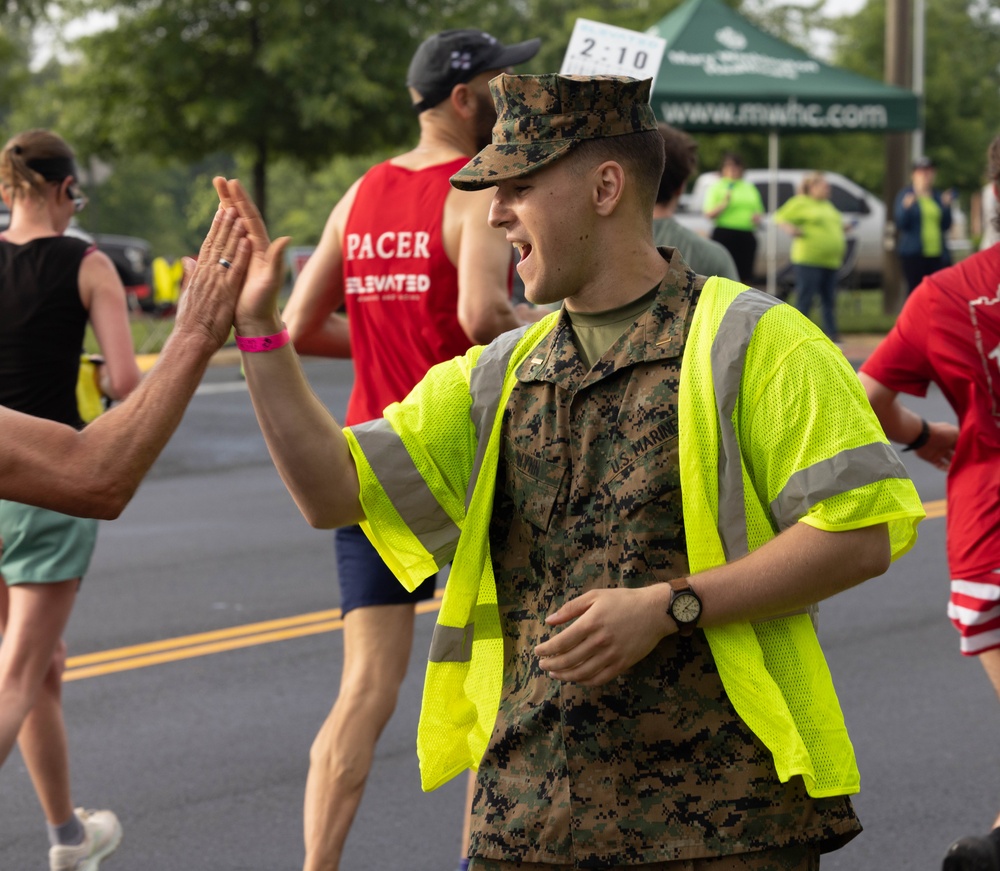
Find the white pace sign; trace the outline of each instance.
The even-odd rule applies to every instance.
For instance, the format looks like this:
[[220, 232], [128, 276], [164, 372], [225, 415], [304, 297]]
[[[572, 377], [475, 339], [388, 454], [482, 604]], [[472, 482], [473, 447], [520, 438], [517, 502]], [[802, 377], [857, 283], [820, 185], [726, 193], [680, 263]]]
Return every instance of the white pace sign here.
[[566, 75], [624, 75], [639, 79], [652, 78], [654, 86], [667, 42], [660, 37], [584, 19], [577, 19], [564, 58], [560, 73]]

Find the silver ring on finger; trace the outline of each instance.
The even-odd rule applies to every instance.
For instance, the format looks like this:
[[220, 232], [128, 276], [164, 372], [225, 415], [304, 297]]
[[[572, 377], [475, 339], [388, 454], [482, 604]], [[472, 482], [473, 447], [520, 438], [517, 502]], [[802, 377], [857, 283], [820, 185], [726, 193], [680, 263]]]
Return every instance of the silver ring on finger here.
[[225, 258], [221, 257], [218, 259], [218, 263], [226, 269], [229, 269], [233, 264]]

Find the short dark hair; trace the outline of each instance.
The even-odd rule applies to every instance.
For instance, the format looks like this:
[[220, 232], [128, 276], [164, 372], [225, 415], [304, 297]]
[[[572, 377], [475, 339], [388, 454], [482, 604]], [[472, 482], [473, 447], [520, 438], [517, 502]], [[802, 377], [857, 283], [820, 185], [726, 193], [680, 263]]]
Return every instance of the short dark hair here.
[[599, 163], [609, 159], [621, 164], [635, 180], [640, 198], [645, 201], [651, 214], [664, 163], [663, 139], [657, 129], [652, 129], [623, 135], [583, 140], [579, 141], [567, 158], [584, 163]]
[[732, 151], [728, 151], [723, 154], [721, 162], [721, 166], [727, 163], [730, 163], [741, 168], [745, 168], [745, 163], [743, 158], [739, 153]]
[[658, 130], [662, 138], [665, 159], [655, 202], [662, 204], [670, 202], [678, 192], [682, 190], [691, 176], [695, 173], [698, 163], [698, 145], [691, 136], [661, 121], [658, 125]]

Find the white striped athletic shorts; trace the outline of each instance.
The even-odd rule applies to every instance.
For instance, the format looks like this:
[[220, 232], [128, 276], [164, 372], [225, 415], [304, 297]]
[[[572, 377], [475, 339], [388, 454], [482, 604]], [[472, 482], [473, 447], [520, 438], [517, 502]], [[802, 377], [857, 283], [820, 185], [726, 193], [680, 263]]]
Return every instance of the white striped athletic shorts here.
[[1000, 647], [1000, 568], [991, 572], [970, 578], [951, 580], [951, 594], [948, 609], [948, 616], [961, 634], [960, 649], [964, 655], [977, 655], [994, 648]]

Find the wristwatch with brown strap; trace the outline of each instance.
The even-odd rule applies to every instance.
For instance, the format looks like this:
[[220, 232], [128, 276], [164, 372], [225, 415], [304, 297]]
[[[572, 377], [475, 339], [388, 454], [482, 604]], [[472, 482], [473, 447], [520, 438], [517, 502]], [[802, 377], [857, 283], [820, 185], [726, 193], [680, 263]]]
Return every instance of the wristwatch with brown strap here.
[[702, 611], [702, 603], [700, 598], [690, 586], [688, 577], [681, 577], [669, 580], [671, 588], [671, 596], [667, 611], [676, 624], [680, 634], [686, 636], [692, 634], [699, 621]]

